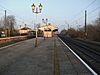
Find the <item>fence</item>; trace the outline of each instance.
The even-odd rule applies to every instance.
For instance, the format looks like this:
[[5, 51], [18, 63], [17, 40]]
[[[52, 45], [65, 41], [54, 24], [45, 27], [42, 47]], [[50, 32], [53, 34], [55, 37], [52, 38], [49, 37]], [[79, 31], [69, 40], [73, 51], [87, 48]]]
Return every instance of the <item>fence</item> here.
[[11, 41], [15, 42], [27, 39], [27, 36], [17, 36], [15, 37], [10, 37], [4, 38], [0, 38], [0, 44], [11, 42], [13, 42]]

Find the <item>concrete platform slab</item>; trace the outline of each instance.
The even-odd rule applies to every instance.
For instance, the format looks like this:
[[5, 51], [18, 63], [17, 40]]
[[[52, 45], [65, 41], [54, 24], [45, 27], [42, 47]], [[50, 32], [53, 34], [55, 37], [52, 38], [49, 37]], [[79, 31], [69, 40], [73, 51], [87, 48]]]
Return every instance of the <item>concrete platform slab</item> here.
[[39, 41], [38, 46], [38, 48], [35, 48], [34, 45], [35, 39], [27, 40], [23, 42], [22, 42], [19, 44], [17, 44], [11, 47], [9, 47], [0, 51], [0, 75], [92, 75], [90, 71], [76, 58], [62, 42], [56, 37], [54, 38], [46, 38], [46, 40], [43, 40], [43, 38], [39, 38], [38, 43]]

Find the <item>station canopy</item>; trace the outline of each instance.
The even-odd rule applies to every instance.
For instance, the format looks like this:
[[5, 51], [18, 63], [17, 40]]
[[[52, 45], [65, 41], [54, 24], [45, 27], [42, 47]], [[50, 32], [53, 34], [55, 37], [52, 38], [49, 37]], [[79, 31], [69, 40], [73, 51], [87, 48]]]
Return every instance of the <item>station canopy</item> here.
[[42, 26], [38, 29], [40, 30], [45, 31], [58, 31], [58, 28], [56, 26], [52, 25], [44, 25], [46, 26]]

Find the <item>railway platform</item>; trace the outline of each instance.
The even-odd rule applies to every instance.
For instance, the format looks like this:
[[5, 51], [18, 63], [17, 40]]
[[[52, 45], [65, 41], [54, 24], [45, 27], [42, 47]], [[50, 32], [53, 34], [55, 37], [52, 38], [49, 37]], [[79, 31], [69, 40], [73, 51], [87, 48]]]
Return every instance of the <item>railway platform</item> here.
[[60, 74], [58, 75], [92, 75], [92, 74], [83, 64], [69, 49], [69, 48], [64, 45], [58, 37], [56, 37], [55, 40], [56, 45], [53, 47], [55, 47], [54, 51], [55, 50], [55, 48], [58, 53], [58, 59], [59, 69], [60, 73], [59, 71]]
[[[43, 38], [39, 39], [38, 48], [35, 48], [33, 44], [34, 44], [33, 39], [29, 40], [27, 40], [17, 45], [17, 44], [11, 47], [6, 48], [7, 52], [2, 52], [4, 53], [8, 53], [4, 56], [3, 54], [2, 56], [0, 51], [0, 57], [1, 55], [0, 60], [1, 58], [0, 63], [0, 75], [93, 75], [83, 64], [78, 58], [74, 55], [73, 54], [61, 41], [58, 37], [54, 37], [52, 38], [46, 38], [44, 41]], [[13, 51], [15, 52], [11, 52], [11, 50]], [[35, 42], [35, 39], [34, 40]]]

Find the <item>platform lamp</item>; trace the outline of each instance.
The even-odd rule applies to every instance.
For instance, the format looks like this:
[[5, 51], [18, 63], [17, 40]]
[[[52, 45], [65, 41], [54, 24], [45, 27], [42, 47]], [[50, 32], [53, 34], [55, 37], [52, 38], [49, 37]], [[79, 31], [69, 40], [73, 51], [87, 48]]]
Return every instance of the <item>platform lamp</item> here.
[[36, 15], [36, 38], [35, 43], [35, 47], [38, 47], [38, 27], [37, 26], [38, 22], [37, 18], [39, 13], [41, 13], [42, 8], [42, 4], [40, 2], [40, 4], [37, 8], [34, 4], [34, 2], [31, 7], [32, 7], [33, 14], [34, 12]]
[[42, 19], [42, 22], [46, 24], [47, 28], [47, 38], [48, 36], [48, 18], [44, 19]]

